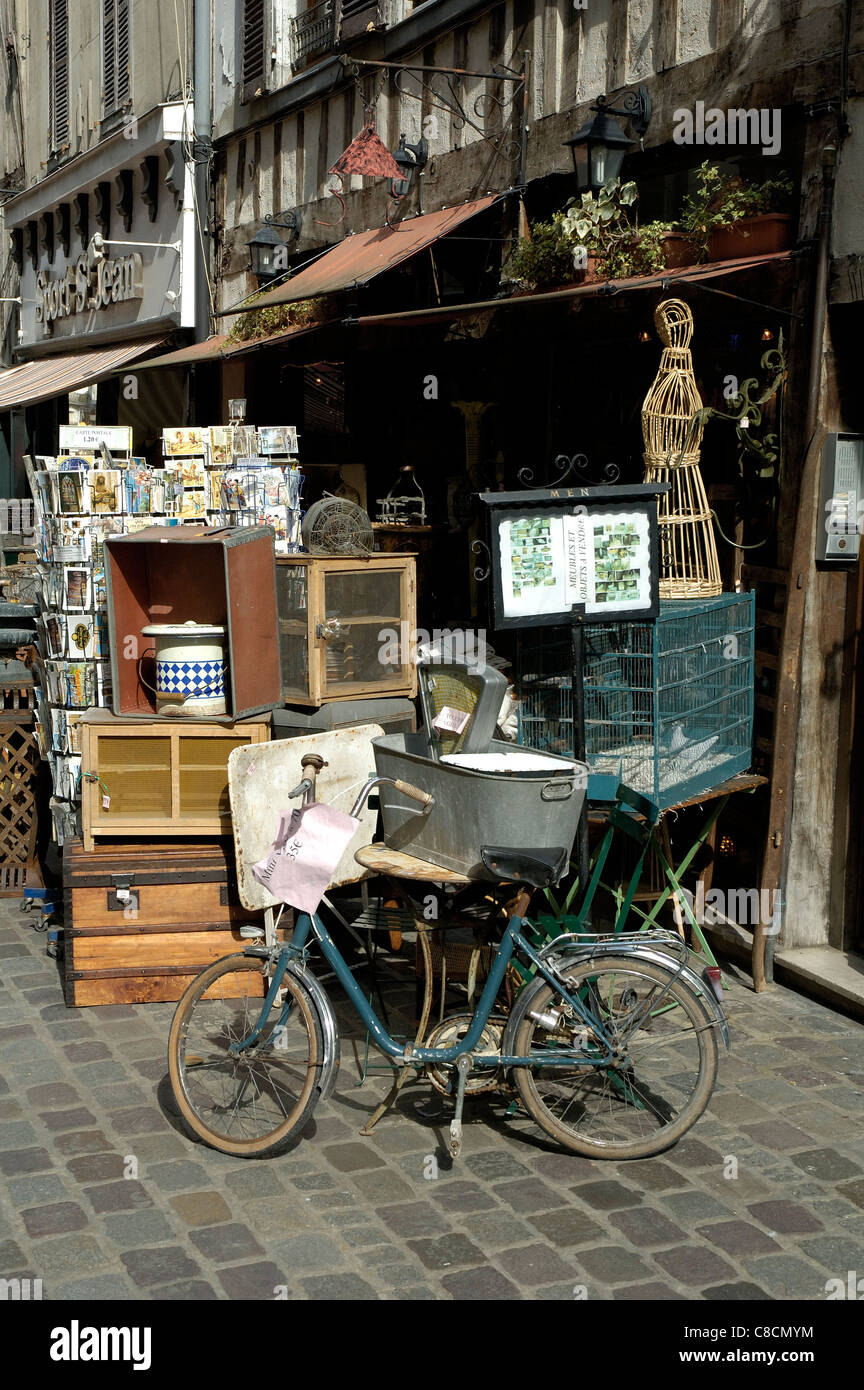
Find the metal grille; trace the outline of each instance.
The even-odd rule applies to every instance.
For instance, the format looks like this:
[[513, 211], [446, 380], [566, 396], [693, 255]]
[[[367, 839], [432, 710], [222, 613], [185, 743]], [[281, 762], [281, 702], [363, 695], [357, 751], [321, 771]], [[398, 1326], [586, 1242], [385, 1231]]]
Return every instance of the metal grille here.
[[301, 68], [313, 57], [330, 52], [334, 46], [336, 34], [334, 0], [323, 0], [323, 2], [309, 8], [290, 21], [291, 62], [293, 71]]
[[[587, 759], [589, 766], [589, 800], [610, 801], [620, 781], [667, 807], [749, 768], [752, 754], [754, 595], [734, 594], [711, 599], [661, 602], [657, 623], [625, 623], [586, 627], [584, 679]], [[569, 638], [524, 644], [520, 661], [520, 741], [527, 746], [565, 755], [574, 752]]]

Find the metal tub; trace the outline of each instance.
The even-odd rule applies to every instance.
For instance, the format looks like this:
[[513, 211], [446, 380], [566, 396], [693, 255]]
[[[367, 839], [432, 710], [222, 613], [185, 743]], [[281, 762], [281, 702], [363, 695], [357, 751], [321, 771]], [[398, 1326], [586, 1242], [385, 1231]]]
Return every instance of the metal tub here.
[[[494, 880], [479, 858], [481, 845], [524, 849], [559, 848], [572, 849], [586, 794], [587, 765], [544, 752], [541, 771], [478, 771], [428, 758], [424, 736], [398, 733], [373, 740], [377, 775], [406, 781], [433, 795], [436, 803], [427, 811], [389, 786], [380, 790], [384, 842], [390, 849], [399, 850], [473, 878]], [[492, 740], [488, 752], [507, 756], [515, 764], [523, 750], [512, 744]]]

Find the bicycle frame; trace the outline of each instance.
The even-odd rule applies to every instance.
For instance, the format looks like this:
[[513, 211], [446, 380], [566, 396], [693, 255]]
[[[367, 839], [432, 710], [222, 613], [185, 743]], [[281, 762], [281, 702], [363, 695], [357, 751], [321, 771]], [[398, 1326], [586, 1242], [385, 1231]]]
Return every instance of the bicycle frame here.
[[[392, 1038], [365, 997], [324, 924], [318, 916], [303, 913], [298, 916], [291, 942], [280, 948], [273, 977], [257, 1023], [247, 1037], [231, 1043], [229, 1051], [236, 1056], [256, 1043], [276, 998], [289, 963], [293, 960], [304, 960], [310, 937], [314, 937], [356, 1011], [380, 1050], [401, 1065], [448, 1064], [473, 1051], [479, 1041], [491, 1013], [508, 965], [515, 951], [525, 956], [544, 979], [558, 991], [604, 1050], [596, 1055], [589, 1055], [578, 1049], [561, 1049], [538, 1056], [479, 1054], [472, 1059], [475, 1067], [494, 1068], [505, 1066], [572, 1066], [575, 1062], [588, 1066], [608, 1066], [613, 1059], [614, 1046], [599, 1018], [587, 1010], [578, 996], [571, 993], [519, 931], [524, 919], [514, 916], [509, 920], [467, 1032], [459, 1042], [448, 1048], [432, 1048], [402, 1044]], [[292, 1001], [287, 1000], [274, 1033], [286, 1022]]]

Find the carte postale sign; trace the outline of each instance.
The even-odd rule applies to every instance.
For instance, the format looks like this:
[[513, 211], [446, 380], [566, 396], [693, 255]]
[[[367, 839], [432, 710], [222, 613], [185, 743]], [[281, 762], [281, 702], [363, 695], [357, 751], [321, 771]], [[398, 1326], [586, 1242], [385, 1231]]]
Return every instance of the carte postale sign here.
[[47, 332], [56, 320], [69, 317], [90, 310], [102, 310], [120, 302], [143, 299], [143, 279], [142, 258], [137, 252], [120, 257], [103, 259], [93, 266], [89, 265], [87, 257], [83, 255], [60, 276], [51, 277], [45, 269], [40, 270], [36, 278], [36, 320]]

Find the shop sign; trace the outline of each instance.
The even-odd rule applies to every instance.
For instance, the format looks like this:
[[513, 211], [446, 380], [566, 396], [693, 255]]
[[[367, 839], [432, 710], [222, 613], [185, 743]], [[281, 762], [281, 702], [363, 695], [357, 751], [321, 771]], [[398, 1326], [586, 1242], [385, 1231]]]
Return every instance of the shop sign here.
[[75, 264], [68, 267], [64, 275], [51, 278], [46, 270], [40, 270], [36, 278], [36, 320], [48, 332], [54, 321], [90, 310], [101, 310], [119, 302], [143, 299], [143, 281], [142, 258], [137, 252], [120, 257], [103, 259], [91, 268], [85, 255], [80, 256]]
[[604, 623], [654, 618], [658, 611], [658, 543], [657, 498], [669, 485], [641, 484], [603, 487], [481, 494], [481, 500], [490, 507], [494, 627], [500, 629], [581, 623]]
[[88, 452], [98, 452], [103, 442], [112, 453], [130, 453], [132, 448], [132, 430], [130, 426], [92, 425], [59, 425], [59, 442], [61, 454]]

